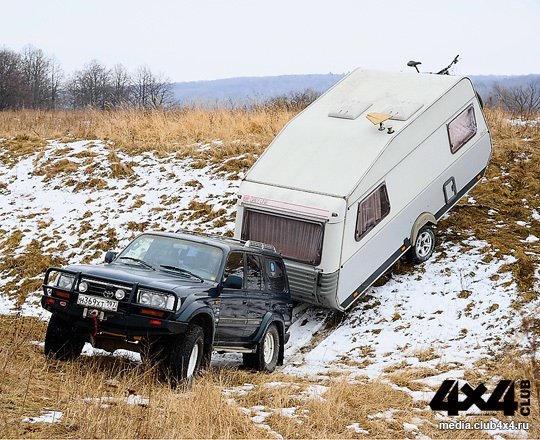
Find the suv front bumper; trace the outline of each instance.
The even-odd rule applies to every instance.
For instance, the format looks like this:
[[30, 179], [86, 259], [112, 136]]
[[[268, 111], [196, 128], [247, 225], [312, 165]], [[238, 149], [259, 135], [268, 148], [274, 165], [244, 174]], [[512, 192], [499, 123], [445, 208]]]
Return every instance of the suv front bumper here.
[[[46, 273], [43, 288], [44, 294], [41, 300], [41, 305], [47, 310], [58, 315], [86, 333], [94, 334], [104, 332], [129, 339], [139, 336], [177, 334], [182, 334], [187, 330], [188, 324], [174, 319], [176, 315], [174, 311], [154, 309], [135, 302], [137, 289], [147, 287], [133, 284], [126, 299], [118, 302], [118, 307], [116, 311], [103, 310], [98, 307], [85, 306], [77, 303], [79, 293], [75, 288], [79, 283], [84, 273], [57, 268], [49, 268]], [[71, 287], [60, 287], [48, 283], [52, 272], [70, 275], [73, 279]], [[114, 281], [92, 277], [97, 282], [114, 284]], [[176, 310], [179, 299], [175, 298], [174, 310]]]
[[93, 317], [88, 314], [85, 318], [83, 315], [85, 308], [71, 301], [44, 295], [41, 300], [41, 305], [50, 312], [58, 314], [86, 333], [92, 333], [96, 331], [96, 323], [97, 321], [97, 331], [125, 337], [129, 339], [138, 336], [177, 334], [183, 334], [187, 329], [188, 323], [135, 314], [128, 314], [103, 311], [104, 319], [102, 320], [96, 318], [96, 322]]
[[52, 313], [56, 313], [80, 329], [85, 333], [103, 332], [131, 339], [139, 336], [158, 335], [181, 334], [186, 332], [188, 325], [186, 322], [182, 322], [133, 314], [128, 314], [109, 312], [103, 312], [103, 319], [95, 318], [89, 314], [85, 317], [83, 315], [85, 308], [75, 303], [45, 295], [41, 299], [41, 303], [42, 307]]

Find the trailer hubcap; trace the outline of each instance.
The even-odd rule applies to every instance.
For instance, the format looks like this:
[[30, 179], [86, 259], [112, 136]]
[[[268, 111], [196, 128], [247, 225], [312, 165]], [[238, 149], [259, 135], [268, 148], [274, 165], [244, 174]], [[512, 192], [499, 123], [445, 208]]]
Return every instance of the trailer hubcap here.
[[265, 363], [268, 364], [271, 362], [274, 356], [275, 347], [275, 343], [274, 336], [272, 333], [268, 332], [265, 337], [264, 341], [264, 345], [263, 354]]
[[416, 245], [416, 252], [419, 257], [424, 258], [429, 255], [432, 250], [433, 246], [433, 238], [431, 234], [427, 231], [423, 231], [418, 237]]

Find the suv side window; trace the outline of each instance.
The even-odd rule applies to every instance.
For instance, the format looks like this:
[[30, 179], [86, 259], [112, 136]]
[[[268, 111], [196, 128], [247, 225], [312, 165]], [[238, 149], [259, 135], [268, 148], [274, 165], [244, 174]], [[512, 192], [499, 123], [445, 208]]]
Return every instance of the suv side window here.
[[227, 263], [225, 268], [224, 279], [231, 275], [239, 277], [243, 280], [244, 278], [244, 262], [243, 253], [239, 252], [231, 252], [228, 257]]
[[262, 290], [262, 274], [260, 260], [258, 256], [250, 254], [247, 254], [247, 267], [246, 288], [253, 290]]
[[264, 258], [265, 278], [265, 286], [267, 291], [274, 293], [281, 293], [285, 291], [286, 286], [284, 272], [283, 267], [283, 263], [278, 260], [268, 258]]

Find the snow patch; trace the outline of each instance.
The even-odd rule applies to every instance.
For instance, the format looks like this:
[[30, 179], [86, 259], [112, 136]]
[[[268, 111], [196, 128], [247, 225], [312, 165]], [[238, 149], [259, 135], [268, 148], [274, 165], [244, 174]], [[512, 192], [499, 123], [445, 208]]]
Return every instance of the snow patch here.
[[63, 416], [63, 413], [59, 411], [47, 410], [43, 410], [40, 416], [30, 417], [26, 417], [21, 421], [28, 423], [56, 423], [60, 422]]
[[355, 422], [345, 427], [348, 429], [349, 429], [353, 430], [355, 433], [364, 434], [369, 434], [369, 431], [366, 430], [360, 427], [359, 423]]

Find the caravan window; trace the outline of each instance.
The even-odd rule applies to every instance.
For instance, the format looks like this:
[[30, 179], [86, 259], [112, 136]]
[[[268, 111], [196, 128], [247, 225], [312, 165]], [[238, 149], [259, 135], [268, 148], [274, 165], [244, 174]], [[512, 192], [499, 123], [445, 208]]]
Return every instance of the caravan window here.
[[356, 241], [360, 241], [363, 236], [377, 225], [381, 220], [387, 216], [390, 211], [390, 206], [386, 186], [384, 183], [373, 192], [369, 196], [359, 203], [358, 208], [356, 228], [355, 237]]
[[323, 225], [319, 223], [307, 221], [269, 214], [256, 211], [245, 210], [243, 222], [241, 238], [245, 240], [252, 240], [274, 245], [277, 250], [285, 258], [314, 265], [319, 265], [321, 258], [321, 253], [323, 237]]
[[455, 153], [473, 137], [477, 131], [477, 127], [473, 105], [471, 105], [449, 123], [447, 127], [450, 144], [451, 152]]

